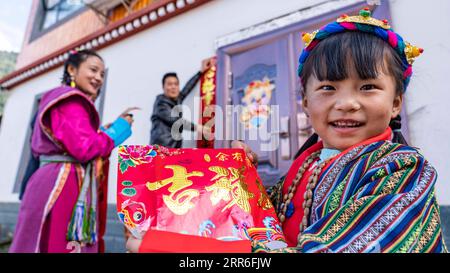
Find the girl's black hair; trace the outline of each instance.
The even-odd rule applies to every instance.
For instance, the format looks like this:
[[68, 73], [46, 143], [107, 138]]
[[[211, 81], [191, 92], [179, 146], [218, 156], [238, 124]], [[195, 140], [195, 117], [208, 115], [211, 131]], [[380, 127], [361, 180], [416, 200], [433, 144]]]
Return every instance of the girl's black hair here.
[[[310, 53], [305, 63], [300, 75], [302, 86], [302, 97], [305, 96], [307, 82], [310, 77], [314, 76], [320, 81], [339, 81], [347, 79], [354, 68], [360, 79], [364, 80], [377, 78], [380, 72], [390, 75], [395, 79], [396, 95], [402, 95], [405, 87], [403, 80], [404, 65], [400, 57], [390, 45], [380, 38], [372, 34], [356, 31], [350, 31], [333, 35], [320, 42]], [[400, 131], [401, 125], [401, 120], [400, 116], [391, 120], [390, 126], [394, 133], [393, 142], [408, 145]], [[305, 143], [295, 157], [317, 142], [318, 136], [314, 134]]]
[[103, 61], [103, 58], [98, 54], [94, 51], [90, 50], [82, 50], [77, 52], [73, 53], [70, 54], [64, 65], [64, 68], [63, 75], [61, 83], [66, 85], [70, 85], [71, 81], [71, 78], [69, 73], [68, 70], [69, 65], [73, 66], [74, 68], [78, 69], [80, 65], [90, 57], [94, 56], [99, 58], [99, 59]]
[[312, 75], [316, 76], [319, 81], [339, 81], [347, 79], [354, 68], [360, 79], [364, 80], [377, 78], [380, 72], [390, 75], [394, 78], [396, 86], [396, 94], [399, 95], [403, 93], [404, 89], [403, 77], [404, 65], [400, 57], [390, 45], [380, 38], [372, 34], [361, 32], [344, 32], [330, 36], [319, 43], [311, 52], [305, 63], [300, 76], [302, 80], [303, 92], [305, 92], [305, 88], [308, 80]]

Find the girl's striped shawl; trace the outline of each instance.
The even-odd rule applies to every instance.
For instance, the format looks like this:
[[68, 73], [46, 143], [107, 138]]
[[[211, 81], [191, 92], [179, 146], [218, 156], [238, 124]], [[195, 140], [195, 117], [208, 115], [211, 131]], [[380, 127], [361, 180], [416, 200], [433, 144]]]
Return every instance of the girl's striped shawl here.
[[[438, 205], [436, 201], [434, 189], [437, 176], [436, 171], [422, 155], [414, 148], [386, 141], [380, 141], [371, 144], [358, 146], [336, 160], [326, 169], [322, 173], [315, 189], [310, 222], [312, 224], [300, 235], [296, 251], [305, 252], [447, 252], [443, 239]], [[275, 208], [279, 206], [283, 180], [272, 189], [271, 195]]]

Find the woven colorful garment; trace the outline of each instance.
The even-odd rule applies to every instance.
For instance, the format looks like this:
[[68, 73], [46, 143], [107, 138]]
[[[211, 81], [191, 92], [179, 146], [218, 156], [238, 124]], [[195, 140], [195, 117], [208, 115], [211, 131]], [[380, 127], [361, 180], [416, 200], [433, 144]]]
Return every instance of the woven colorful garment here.
[[[442, 236], [440, 216], [434, 189], [437, 175], [435, 170], [418, 151], [408, 146], [393, 143], [389, 141], [378, 141], [367, 145], [359, 145], [342, 154], [322, 172], [314, 192], [309, 226], [298, 238], [298, 247], [287, 249], [302, 252], [342, 252], [346, 253], [365, 252], [447, 252]], [[273, 190], [271, 196], [275, 209], [279, 206], [278, 201], [281, 197], [282, 180]], [[264, 247], [255, 241], [253, 251], [265, 251]]]
[[336, 20], [336, 22], [329, 23], [313, 33], [303, 33], [302, 38], [305, 43], [305, 47], [302, 52], [299, 58], [298, 74], [300, 77], [304, 64], [309, 56], [311, 51], [323, 40], [333, 35], [344, 32], [353, 31], [358, 31], [372, 34], [380, 38], [389, 44], [398, 54], [402, 60], [403, 64], [403, 70], [404, 92], [408, 86], [412, 73], [412, 65], [416, 57], [423, 53], [423, 49], [412, 45], [404, 40], [400, 35], [394, 32], [394, 31], [386, 20], [381, 21], [371, 17], [371, 11], [367, 8], [360, 11], [359, 16], [353, 16], [343, 15]]

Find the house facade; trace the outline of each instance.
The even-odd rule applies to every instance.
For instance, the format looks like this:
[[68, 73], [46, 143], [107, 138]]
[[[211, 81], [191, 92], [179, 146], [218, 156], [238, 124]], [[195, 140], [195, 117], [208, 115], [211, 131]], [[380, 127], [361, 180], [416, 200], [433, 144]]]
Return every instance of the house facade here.
[[[449, 1], [440, 0], [427, 4], [420, 0], [372, 1], [346, 0], [284, 0], [280, 1], [260, 0], [226, 0], [68, 1], [48, 1], [34, 0], [22, 49], [18, 59], [16, 71], [0, 80], [0, 84], [9, 94], [0, 130], [0, 224], [12, 231], [19, 203], [18, 193], [25, 168], [24, 163], [29, 156], [30, 123], [42, 93], [58, 85], [62, 76], [62, 66], [70, 50], [88, 48], [96, 50], [104, 58], [107, 69], [106, 81], [97, 104], [103, 123], [113, 121], [126, 107], [135, 106], [142, 108], [134, 116], [133, 135], [123, 144], [149, 144], [152, 106], [157, 95], [162, 92], [161, 79], [164, 72], [177, 71], [182, 85], [200, 69], [201, 61], [214, 55], [217, 59], [217, 68], [215, 98], [217, 107], [215, 147], [229, 147], [230, 139], [245, 137], [260, 156], [259, 171], [268, 186], [286, 171], [298, 149], [311, 131], [301, 107], [296, 69], [298, 56], [302, 48], [301, 33], [313, 30], [344, 13], [352, 14], [369, 5], [375, 16], [388, 19], [396, 30], [411, 42], [425, 48], [425, 53], [415, 62], [415, 72], [405, 99], [405, 105], [402, 115], [404, 123], [403, 131], [411, 145], [418, 147], [438, 171], [437, 197], [442, 207], [442, 217], [445, 231], [450, 220], [447, 216], [450, 211], [450, 169], [446, 160], [450, 153], [450, 128], [443, 125], [449, 122], [450, 112], [446, 102], [450, 95], [446, 88], [446, 72], [450, 70], [450, 36], [442, 35], [437, 38], [435, 33], [450, 33], [450, 19], [445, 16], [450, 7]], [[266, 132], [254, 139], [247, 138], [252, 124], [248, 123], [241, 130], [226, 108], [231, 105], [241, 106], [250, 84], [260, 82], [271, 95], [270, 104], [275, 106], [271, 116], [266, 120], [272, 122]], [[117, 148], [111, 155], [108, 198], [110, 205], [107, 229], [107, 251], [124, 251], [123, 228], [117, 220], [115, 205], [117, 166]], [[200, 91], [196, 90], [185, 101], [184, 116], [193, 121], [199, 121]], [[184, 132], [184, 147], [196, 147], [196, 142], [192, 134]]]

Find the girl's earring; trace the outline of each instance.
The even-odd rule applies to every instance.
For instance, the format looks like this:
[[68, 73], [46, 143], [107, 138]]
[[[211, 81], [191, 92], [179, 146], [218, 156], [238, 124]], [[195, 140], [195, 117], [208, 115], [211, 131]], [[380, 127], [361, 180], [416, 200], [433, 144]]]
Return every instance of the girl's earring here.
[[76, 82], [75, 84], [74, 78], [75, 77], [71, 76], [71, 80], [70, 85], [73, 89], [74, 88], [76, 87]]

